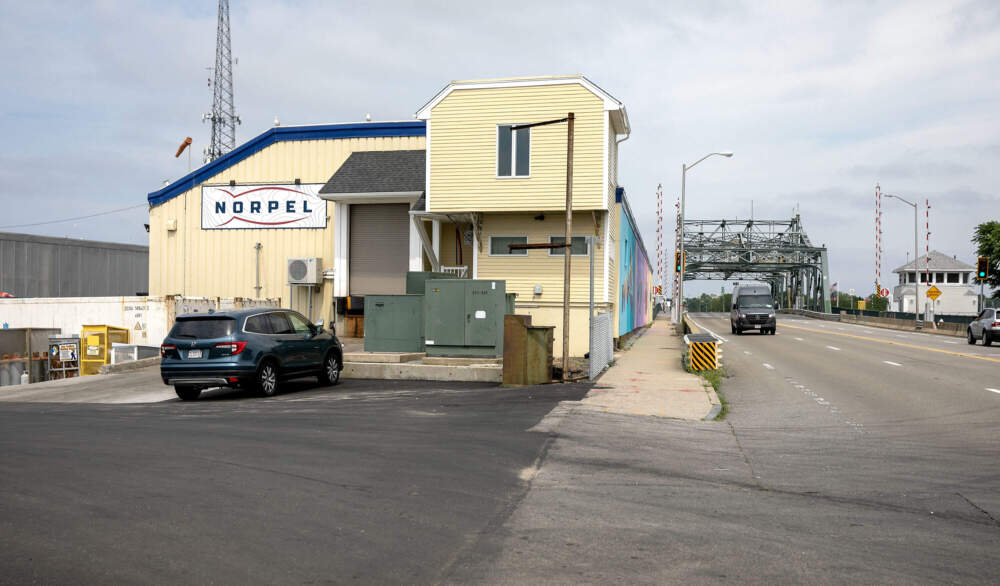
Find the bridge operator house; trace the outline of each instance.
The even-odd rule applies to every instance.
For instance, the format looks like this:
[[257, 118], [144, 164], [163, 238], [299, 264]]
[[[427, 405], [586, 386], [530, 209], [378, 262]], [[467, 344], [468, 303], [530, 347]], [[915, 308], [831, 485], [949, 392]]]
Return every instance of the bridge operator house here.
[[587, 236], [598, 236], [594, 274], [596, 310], [613, 313], [615, 337], [625, 336], [652, 321], [652, 269], [624, 190], [617, 183], [618, 145], [631, 132], [623, 104], [582, 76], [452, 82], [421, 108], [413, 121], [275, 127], [150, 195], [150, 294], [195, 297], [281, 298], [281, 304], [345, 329], [345, 320], [363, 310], [364, 295], [404, 293], [406, 271], [437, 270], [468, 278], [506, 280], [508, 292], [516, 293], [516, 313], [531, 314], [536, 325], [555, 325], [556, 353], [560, 352], [563, 294], [563, 254], [561, 250], [509, 250], [508, 244], [563, 242], [565, 224], [566, 126], [561, 124], [512, 131], [509, 126], [575, 115], [571, 304], [571, 355], [582, 355], [588, 350], [587, 319], [590, 275]]

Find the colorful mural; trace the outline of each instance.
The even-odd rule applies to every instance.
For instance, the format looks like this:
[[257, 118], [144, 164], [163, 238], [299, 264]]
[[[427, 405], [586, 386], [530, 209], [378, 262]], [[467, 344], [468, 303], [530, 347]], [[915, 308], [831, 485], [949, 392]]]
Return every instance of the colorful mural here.
[[618, 304], [619, 310], [619, 319], [618, 336], [624, 335], [635, 329], [650, 324], [652, 317], [652, 270], [642, 240], [627, 202], [623, 188], [617, 188], [616, 201], [622, 206], [620, 215], [621, 221], [619, 236], [620, 240], [618, 266], [619, 286]]

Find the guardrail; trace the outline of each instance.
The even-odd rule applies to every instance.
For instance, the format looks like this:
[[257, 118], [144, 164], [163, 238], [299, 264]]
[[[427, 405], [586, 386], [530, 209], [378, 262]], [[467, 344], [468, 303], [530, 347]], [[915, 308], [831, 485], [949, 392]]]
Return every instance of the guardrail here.
[[[887, 317], [881, 317], [857, 313], [848, 313], [828, 314], [804, 310], [792, 309], [781, 309], [779, 313], [798, 315], [815, 319], [847, 323], [860, 324], [888, 329], [912, 331], [916, 330], [912, 317], [908, 319], [902, 319]], [[920, 331], [933, 334], [961, 337], [965, 336], [968, 322], [964, 323], [947, 322], [934, 324], [926, 321]], [[974, 319], [970, 317], [968, 321]]]

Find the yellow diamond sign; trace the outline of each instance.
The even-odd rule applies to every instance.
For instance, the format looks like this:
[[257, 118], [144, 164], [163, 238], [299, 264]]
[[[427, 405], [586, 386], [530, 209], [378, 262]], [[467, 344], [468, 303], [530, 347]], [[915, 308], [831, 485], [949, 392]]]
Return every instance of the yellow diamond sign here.
[[935, 286], [931, 286], [926, 292], [926, 296], [932, 299], [932, 300], [936, 300], [942, 293], [940, 289]]

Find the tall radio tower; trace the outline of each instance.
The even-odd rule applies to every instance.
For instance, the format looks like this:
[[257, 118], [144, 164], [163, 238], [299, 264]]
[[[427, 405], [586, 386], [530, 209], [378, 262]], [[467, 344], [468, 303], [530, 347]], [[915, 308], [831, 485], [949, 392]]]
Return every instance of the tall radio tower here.
[[205, 152], [206, 163], [216, 159], [229, 152], [235, 148], [235, 127], [241, 121], [235, 113], [233, 91], [229, 12], [229, 0], [219, 0], [218, 7], [217, 42], [212, 84], [213, 90], [213, 104], [210, 112], [202, 116], [203, 123], [206, 119], [211, 122], [210, 143]]

